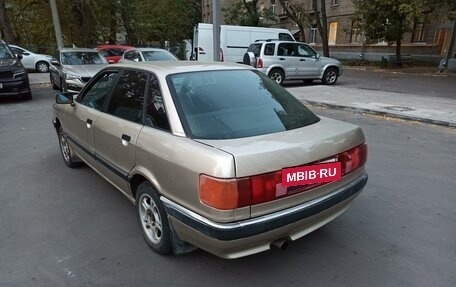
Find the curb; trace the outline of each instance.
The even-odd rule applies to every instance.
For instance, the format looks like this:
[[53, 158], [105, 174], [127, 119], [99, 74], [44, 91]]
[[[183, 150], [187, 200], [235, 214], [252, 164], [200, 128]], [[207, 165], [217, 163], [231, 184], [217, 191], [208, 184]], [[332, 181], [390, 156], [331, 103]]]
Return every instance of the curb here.
[[30, 83], [30, 86], [33, 87], [51, 87], [51, 83], [49, 82], [43, 82], [41, 83]]
[[393, 118], [397, 118], [409, 121], [413, 121], [442, 126], [447, 127], [456, 128], [456, 123], [445, 121], [436, 120], [425, 118], [401, 115], [396, 113], [387, 112], [375, 110], [364, 108], [356, 108], [348, 106], [339, 105], [319, 102], [305, 100], [301, 100], [304, 102], [314, 106], [318, 106], [322, 107], [339, 109], [348, 111], [357, 112], [362, 112], [376, 115], [387, 116]]

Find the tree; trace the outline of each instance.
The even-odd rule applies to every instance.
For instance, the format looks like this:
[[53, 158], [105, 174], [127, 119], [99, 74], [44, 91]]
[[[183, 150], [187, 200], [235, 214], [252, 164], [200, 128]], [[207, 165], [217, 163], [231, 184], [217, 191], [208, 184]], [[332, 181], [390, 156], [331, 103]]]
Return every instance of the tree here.
[[295, 22], [298, 27], [300, 31], [300, 41], [306, 42], [306, 40], [305, 27], [309, 25], [310, 21], [309, 13], [308, 12], [304, 7], [303, 3], [298, 3], [298, 1], [296, 0], [291, 3], [290, 2], [290, 1], [283, 0], [279, 0], [280, 3], [284, 10], [286, 15], [294, 22]]
[[317, 0], [312, 0], [312, 6], [314, 13], [315, 21], [317, 25], [317, 28], [321, 37], [322, 41], [323, 50], [323, 54], [325, 57], [329, 57], [328, 33], [327, 23], [326, 10], [326, 5], [325, 0], [320, 0], [320, 4], [319, 6]]
[[226, 9], [222, 9], [225, 15], [224, 19], [226, 23], [231, 25], [250, 26], [261, 26], [266, 27], [275, 22], [275, 18], [271, 10], [267, 9], [260, 9], [259, 4], [259, 0], [239, 0], [230, 7]]
[[420, 15], [423, 7], [423, 0], [417, 0], [413, 1], [407, 0], [362, 0], [354, 2], [357, 10], [356, 15], [361, 22], [360, 22], [363, 29], [368, 40], [378, 41], [378, 39], [383, 39], [389, 43], [396, 42], [396, 56], [400, 58], [401, 52], [401, 44], [404, 34], [412, 31], [412, 24], [416, 18]]
[[5, 40], [9, 43], [14, 43], [16, 42], [16, 38], [13, 32], [13, 31], [9, 18], [6, 8], [5, 0], [0, 0], [0, 30]]

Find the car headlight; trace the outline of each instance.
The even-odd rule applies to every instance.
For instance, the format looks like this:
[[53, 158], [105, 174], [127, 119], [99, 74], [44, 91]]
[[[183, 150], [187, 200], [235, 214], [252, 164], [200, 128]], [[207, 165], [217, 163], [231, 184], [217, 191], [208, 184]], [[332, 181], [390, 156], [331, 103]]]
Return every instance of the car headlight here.
[[65, 75], [65, 79], [67, 80], [71, 80], [80, 78], [80, 76], [76, 74], [68, 73], [66, 74]]

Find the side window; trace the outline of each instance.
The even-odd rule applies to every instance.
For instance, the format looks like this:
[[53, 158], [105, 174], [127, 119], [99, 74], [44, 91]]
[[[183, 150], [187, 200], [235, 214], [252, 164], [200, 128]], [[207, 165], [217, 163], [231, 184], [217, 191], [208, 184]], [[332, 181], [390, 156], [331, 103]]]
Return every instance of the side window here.
[[118, 72], [111, 71], [104, 74], [100, 77], [88, 88], [84, 94], [82, 94], [80, 99], [78, 99], [78, 102], [89, 107], [99, 110], [101, 110], [104, 104], [106, 97], [111, 89], [114, 83], [117, 76]]
[[126, 70], [121, 74], [118, 82], [114, 89], [106, 112], [113, 115], [133, 122], [142, 123], [143, 107], [144, 98], [147, 80], [147, 75], [145, 72], [137, 71], [130, 71]]
[[294, 56], [294, 47], [293, 43], [280, 43], [278, 47], [278, 56]]
[[126, 51], [124, 58], [129, 60], [133, 60], [134, 56], [134, 51], [128, 51], [127, 53]]
[[279, 40], [284, 41], [293, 41], [295, 40], [291, 37], [292, 36], [286, 33], [279, 33]]
[[266, 44], [265, 47], [264, 54], [267, 55], [272, 55], [270, 56], [274, 55], [275, 45], [275, 43], [268, 43], [270, 44]]
[[298, 56], [305, 57], [311, 57], [315, 56], [315, 53], [313, 49], [308, 46], [304, 44], [296, 44], [297, 49], [296, 53]]
[[14, 54], [18, 55], [22, 55], [23, 53], [23, 51], [14, 47], [10, 47], [10, 48]]
[[156, 127], [165, 130], [170, 131], [170, 127], [165, 108], [161, 92], [159, 83], [157, 78], [155, 75], [151, 75], [151, 78], [149, 83], [147, 99], [146, 104], [147, 102], [146, 115], [146, 125]]

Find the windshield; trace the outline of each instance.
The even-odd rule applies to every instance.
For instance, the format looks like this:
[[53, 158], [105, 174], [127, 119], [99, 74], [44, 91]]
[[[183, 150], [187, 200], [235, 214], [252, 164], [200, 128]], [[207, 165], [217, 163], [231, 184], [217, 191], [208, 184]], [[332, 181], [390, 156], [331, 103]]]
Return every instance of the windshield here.
[[303, 127], [318, 122], [319, 118], [308, 109], [292, 95], [283, 88], [258, 71], [246, 70], [223, 70], [219, 71], [207, 71], [176, 74], [168, 76], [168, 82], [185, 129], [190, 137], [198, 139], [230, 139], [274, 133]]
[[97, 52], [62, 52], [62, 64], [69, 65], [78, 65], [99, 64], [105, 64], [106, 62], [104, 58]]
[[4, 60], [5, 59], [14, 59], [14, 56], [5, 44], [0, 44], [0, 59]]
[[175, 56], [170, 53], [166, 51], [142, 51], [145, 61], [175, 61], [177, 60]]

